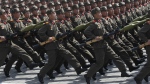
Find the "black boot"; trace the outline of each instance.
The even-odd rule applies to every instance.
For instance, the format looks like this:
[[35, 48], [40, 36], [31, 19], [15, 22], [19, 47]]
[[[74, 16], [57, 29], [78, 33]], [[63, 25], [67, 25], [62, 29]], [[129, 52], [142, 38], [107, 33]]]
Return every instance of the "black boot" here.
[[40, 62], [39, 65], [40, 68], [44, 66], [46, 64], [44, 62]]
[[85, 65], [81, 67], [85, 68], [88, 68], [92, 65], [88, 64], [90, 65]]
[[46, 74], [48, 75], [50, 79], [55, 79], [55, 76], [52, 74], [54, 73], [50, 74]]
[[111, 58], [108, 62], [109, 65], [113, 65]]
[[55, 69], [55, 70], [58, 74], [62, 74], [63, 72], [59, 69]]
[[89, 77], [86, 76], [88, 75], [84, 75], [84, 77], [86, 81], [87, 84], [91, 84], [90, 83], [91, 78]]
[[101, 75], [105, 75], [104, 70], [103, 72], [103, 68], [100, 68], [102, 69], [98, 69], [100, 70], [98, 71]]
[[92, 77], [93, 80], [96, 80], [96, 72]]
[[145, 61], [146, 60], [139, 59], [135, 59], [137, 60], [134, 60], [135, 65], [137, 66]]
[[137, 69], [141, 66], [131, 66], [130, 68], [129, 66], [129, 71], [132, 72], [132, 71]]
[[31, 70], [36, 67], [40, 65], [36, 63], [31, 63], [29, 66], [30, 71]]
[[129, 75], [129, 74], [125, 72], [121, 72], [121, 77], [131, 77], [133, 75]]
[[10, 77], [9, 72], [10, 71], [7, 71], [4, 67], [4, 73], [6, 77]]
[[142, 81], [140, 80], [135, 77], [134, 79], [136, 83], [137, 84], [142, 84]]
[[76, 69], [75, 68], [77, 75], [79, 75], [83, 72], [87, 70], [86, 68], [82, 68], [80, 67]]
[[148, 81], [148, 76], [149, 76], [148, 74], [145, 78], [144, 76], [144, 79], [147, 83]]
[[21, 69], [16, 66], [15, 67], [15, 68], [18, 73], [22, 72]]
[[44, 82], [43, 77], [38, 73], [37, 75], [39, 82], [43, 84]]
[[64, 63], [64, 66], [67, 70], [68, 68], [69, 70], [68, 63], [66, 60]]

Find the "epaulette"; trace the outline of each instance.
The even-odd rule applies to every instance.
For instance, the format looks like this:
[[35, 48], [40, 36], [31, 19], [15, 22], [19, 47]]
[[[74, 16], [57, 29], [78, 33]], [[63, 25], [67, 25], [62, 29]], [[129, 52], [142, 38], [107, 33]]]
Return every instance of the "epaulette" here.
[[0, 28], [3, 29], [4, 29], [4, 27], [3, 23], [0, 22]]
[[47, 21], [43, 24], [49, 24], [49, 22]]

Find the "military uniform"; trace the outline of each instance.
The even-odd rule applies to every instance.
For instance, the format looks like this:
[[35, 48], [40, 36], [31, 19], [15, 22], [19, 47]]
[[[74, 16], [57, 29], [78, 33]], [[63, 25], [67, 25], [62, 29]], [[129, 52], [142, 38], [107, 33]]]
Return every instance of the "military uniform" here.
[[[147, 62], [140, 72], [136, 75], [138, 76], [135, 76], [135, 80], [137, 83], [138, 84], [143, 84], [141, 82], [143, 78], [144, 78], [149, 75], [150, 71], [150, 69], [149, 64], [150, 66], [150, 60], [149, 62], [150, 58], [150, 46], [149, 45], [145, 47], [147, 55]], [[149, 41], [150, 39], [150, 27], [149, 29], [150, 25], [149, 23], [145, 23], [143, 27], [142, 26], [141, 30], [139, 30], [138, 34], [141, 39], [145, 42]], [[147, 79], [148, 80], [148, 76]], [[147, 81], [147, 82], [148, 82], [149, 81]]]
[[[41, 12], [41, 16], [40, 14], [39, 16], [42, 21], [48, 21], [48, 17], [46, 13], [47, 12], [43, 13]], [[46, 12], [47, 6], [46, 5], [42, 5], [40, 8], [41, 11], [43, 10], [44, 11], [45, 10]]]
[[[86, 80], [87, 83], [90, 84], [90, 77], [91, 77], [101, 68], [104, 63], [104, 59], [105, 57], [109, 58], [113, 60], [115, 64], [123, 75], [124, 72], [127, 75], [125, 66], [124, 65], [122, 61], [116, 53], [115, 55], [115, 52], [110, 48], [105, 40], [101, 40], [91, 44], [94, 49], [95, 56], [96, 60], [96, 64], [95, 62], [90, 68], [85, 76]], [[85, 35], [89, 38], [94, 39], [97, 37], [95, 36], [102, 36], [107, 33], [102, 22], [102, 21], [95, 20], [95, 23], [94, 23], [87, 27], [84, 31]], [[100, 10], [97, 6], [96, 8], [92, 10], [92, 13], [93, 15], [101, 11]]]
[[[75, 49], [77, 48], [74, 48], [68, 41], [66, 37], [63, 41], [63, 43], [64, 47], [72, 53], [80, 63], [82, 66], [82, 67], [86, 66], [86, 63], [84, 57], [82, 57], [82, 56], [79, 52], [79, 51]], [[66, 33], [68, 30], [69, 32], [69, 30], [65, 24], [63, 19], [62, 21], [57, 22], [57, 26], [59, 30], [63, 33]]]
[[[94, 19], [91, 13], [91, 10], [89, 8], [87, 11], [86, 9], [85, 15], [88, 22], [92, 21]], [[91, 5], [89, 1], [88, 1], [83, 4], [86, 6], [91, 6]]]
[[[24, 35], [24, 34], [17, 37], [17, 38], [12, 40], [14, 43], [24, 49], [33, 59], [36, 63], [42, 63], [42, 59], [40, 57], [37, 53], [37, 52], [34, 51], [29, 45], [26, 41], [24, 37], [23, 38]], [[18, 32], [23, 28], [25, 27], [21, 20], [15, 20], [14, 18], [14, 21], [11, 21], [9, 22], [11, 26], [11, 28], [13, 31], [14, 32]], [[16, 7], [13, 12], [18, 12], [19, 11]], [[13, 63], [12, 64], [17, 60], [11, 60], [9, 61]]]
[[[74, 14], [74, 16], [70, 17], [70, 19], [72, 23], [73, 28], [75, 28], [77, 26], [82, 24], [82, 21], [80, 17], [78, 14]], [[84, 33], [81, 31], [80, 32], [75, 32], [74, 36], [75, 38], [79, 43], [82, 43], [84, 39], [86, 39], [86, 37], [84, 36]], [[91, 51], [88, 51], [86, 48], [87, 48], [87, 46], [84, 47], [82, 48], [85, 50], [84, 52], [81, 51], [82, 54], [84, 55], [85, 58], [87, 58], [88, 60], [92, 60], [94, 55], [91, 53]], [[74, 9], [78, 9], [80, 7], [77, 4], [73, 5], [73, 11]], [[89, 54], [87, 55], [87, 54]], [[84, 48], [85, 48], [85, 49]], [[92, 54], [92, 55], [91, 55]], [[93, 55], [93, 56], [92, 56]]]
[[[116, 53], [117, 54], [119, 55], [126, 64], [128, 67], [130, 71], [135, 70], [132, 68], [136, 68], [133, 66], [133, 63], [129, 55], [126, 51], [125, 49], [127, 48], [125, 46], [121, 47], [123, 46], [119, 44], [124, 42], [122, 42], [122, 41], [118, 36], [114, 35], [115, 37], [114, 38], [110, 38], [106, 40], [110, 46]], [[114, 20], [111, 19], [113, 18], [110, 18], [106, 16], [107, 17], [102, 18], [102, 21], [106, 30], [108, 31], [106, 32], [110, 32], [109, 33], [117, 29], [118, 28], [117, 25]], [[101, 8], [102, 13], [103, 11], [107, 11], [107, 7], [106, 6], [104, 6], [102, 7]], [[117, 37], [117, 42], [116, 40]], [[116, 17], [118, 17], [117, 15]]]
[[[11, 27], [9, 23], [4, 21], [2, 21], [2, 23], [0, 25], [0, 31], [1, 29], [0, 34], [0, 36], [4, 36], [6, 37], [6, 41], [0, 42], [1, 47], [0, 48], [1, 52], [0, 50], [0, 53], [2, 57], [0, 60], [0, 66], [2, 66], [4, 62], [7, 55], [11, 52], [13, 55], [10, 60], [6, 65], [4, 70], [6, 77], [9, 77], [9, 66], [11, 69], [11, 60], [15, 60], [14, 59], [16, 60], [18, 57], [19, 56], [27, 63], [30, 69], [34, 69], [32, 68], [38, 65], [34, 64], [32, 59], [26, 52], [26, 51], [21, 48], [13, 43], [9, 38], [8, 40], [8, 36], [12, 35], [13, 34], [13, 30], [12, 32]], [[0, 15], [4, 14], [5, 12], [2, 8], [0, 11]]]
[[[81, 65], [80, 64], [77, 60], [69, 51], [64, 48], [60, 41], [54, 41], [52, 42], [51, 42], [45, 45], [45, 49], [48, 56], [48, 63], [46, 64], [45, 65], [40, 71], [38, 75], [39, 80], [42, 84], [44, 82], [43, 79], [43, 78], [48, 71], [52, 69], [57, 62], [56, 58], [60, 56], [67, 60], [69, 64], [71, 64], [74, 69], [76, 70], [77, 74], [79, 74], [84, 71], [86, 70], [81, 69]], [[38, 32], [39, 35], [42, 40], [44, 41], [48, 40], [49, 37], [55, 37], [59, 35], [60, 34], [62, 34], [59, 31], [57, 26], [55, 20], [51, 21], [49, 21], [49, 23], [43, 26]], [[47, 11], [47, 14], [50, 14], [54, 12], [54, 9], [51, 9]]]

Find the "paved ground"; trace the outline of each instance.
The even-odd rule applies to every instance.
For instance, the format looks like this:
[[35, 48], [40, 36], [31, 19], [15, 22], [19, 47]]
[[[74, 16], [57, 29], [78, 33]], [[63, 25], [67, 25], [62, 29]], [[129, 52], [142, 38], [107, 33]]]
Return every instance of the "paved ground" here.
[[[38, 68], [38, 67], [33, 70], [29, 70], [24, 66], [22, 66], [22, 71], [24, 72], [20, 73], [17, 73], [15, 69], [14, 68], [14, 64], [13, 67], [10, 72], [11, 76], [10, 78], [6, 78], [3, 73], [3, 70], [4, 66], [0, 67], [0, 84], [40, 84], [37, 79], [37, 73], [39, 72], [40, 68]], [[124, 77], [120, 77], [120, 73], [118, 69], [117, 70], [116, 66], [109, 66], [109, 70], [107, 72], [105, 76], [100, 76], [100, 74], [97, 74], [97, 79], [98, 80], [94, 81], [92, 79], [91, 84], [135, 84], [134, 80], [133, 79], [133, 78], [140, 70], [143, 66], [146, 63], [141, 64], [141, 66], [138, 70], [131, 72], [127, 72], [130, 73], [134, 76], [133, 77], [129, 77], [130, 78]], [[66, 70], [62, 67], [63, 74], [59, 74], [59, 75], [55, 73], [56, 78], [55, 80], [51, 80], [46, 76], [44, 80], [45, 80], [45, 84], [86, 84], [83, 76], [86, 72], [83, 73], [79, 76], [77, 76], [73, 68], [70, 68], [70, 70]], [[143, 84], [149, 84], [144, 81], [143, 80]]]

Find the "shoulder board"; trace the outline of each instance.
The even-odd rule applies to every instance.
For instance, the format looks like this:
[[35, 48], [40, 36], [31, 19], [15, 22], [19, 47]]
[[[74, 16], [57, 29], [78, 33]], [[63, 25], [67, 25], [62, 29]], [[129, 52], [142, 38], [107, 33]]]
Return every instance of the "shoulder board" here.
[[0, 23], [0, 28], [3, 29], [4, 29], [4, 27], [3, 23]]
[[47, 21], [43, 24], [49, 24], [49, 22]]

